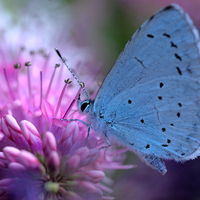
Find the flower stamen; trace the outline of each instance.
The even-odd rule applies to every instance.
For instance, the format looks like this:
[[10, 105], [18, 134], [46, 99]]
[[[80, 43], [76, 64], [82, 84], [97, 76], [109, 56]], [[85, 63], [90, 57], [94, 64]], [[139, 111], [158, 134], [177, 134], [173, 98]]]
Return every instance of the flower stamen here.
[[7, 69], [3, 68], [4, 74], [4, 78], [5, 76], [6, 81], [9, 91], [10, 94], [13, 101], [15, 100], [15, 97], [13, 92], [12, 91], [9, 80], [8, 79], [7, 72], [6, 74], [6, 70]]
[[54, 117], [55, 119], [58, 113], [59, 107], [60, 109], [61, 102], [63, 98], [64, 93], [66, 89], [67, 85], [71, 83], [71, 81], [68, 77], [68, 79], [65, 79], [65, 84], [60, 95], [56, 108], [55, 115], [54, 113]]
[[[76, 101], [77, 101], [79, 95], [82, 89], [83, 88], [81, 84], [80, 83], [80, 87], [75, 97], [72, 101], [65, 113], [62, 118], [63, 119], [65, 119], [69, 113], [75, 102]], [[82, 82], [81, 81], [81, 83], [82, 83]]]
[[39, 109], [41, 109], [42, 103], [43, 93], [42, 80], [42, 71], [40, 71], [40, 100]]
[[18, 95], [19, 97], [19, 75], [20, 71], [17, 69], [21, 69], [21, 63], [17, 62], [19, 63], [14, 64], [14, 68], [16, 69], [16, 84], [17, 88], [16, 86], [16, 92]]
[[52, 85], [53, 81], [53, 80], [55, 76], [56, 69], [60, 67], [60, 64], [55, 64], [54, 70], [49, 83], [47, 91], [45, 97], [45, 99], [47, 99]]
[[31, 62], [29, 61], [25, 63], [25, 65], [27, 68], [27, 77], [28, 85], [29, 97], [30, 109], [32, 112], [33, 108], [33, 102], [32, 99], [33, 101], [32, 95], [31, 82], [30, 75], [30, 71], [29, 67], [31, 66]]
[[32, 63], [34, 63], [35, 57], [35, 52], [36, 51], [32, 50], [29, 52], [32, 57], [31, 56]]

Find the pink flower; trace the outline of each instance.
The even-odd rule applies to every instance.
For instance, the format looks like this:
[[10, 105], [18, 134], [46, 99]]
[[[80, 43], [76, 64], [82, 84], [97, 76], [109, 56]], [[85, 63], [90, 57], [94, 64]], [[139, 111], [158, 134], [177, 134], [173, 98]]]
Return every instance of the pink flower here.
[[[41, 49], [37, 49], [37, 42], [34, 47], [34, 51], [21, 48], [16, 42], [15, 49], [10, 43], [6, 43], [2, 40], [6, 46], [0, 46], [0, 76], [1, 84], [0, 91], [1, 95], [0, 102], [0, 188], [0, 199], [30, 200], [37, 199], [65, 199], [80, 200], [113, 199], [110, 195], [112, 191], [109, 187], [110, 179], [105, 177], [104, 170], [109, 169], [121, 169], [132, 168], [132, 165], [124, 166], [121, 164], [125, 157], [122, 153], [127, 150], [121, 150], [115, 151], [110, 148], [105, 152], [99, 148], [104, 144], [102, 140], [98, 138], [95, 134], [91, 133], [88, 141], [87, 134], [88, 127], [81, 123], [74, 122], [59, 121], [64, 116], [68, 119], [80, 119], [84, 121], [84, 117], [77, 112], [76, 99], [82, 88], [74, 81], [71, 83], [69, 76], [71, 76], [63, 65], [58, 63], [58, 57], [53, 51], [53, 46], [49, 44], [49, 53]], [[74, 70], [78, 73], [79, 69], [87, 67], [82, 75], [84, 81], [86, 85], [93, 89], [97, 88], [94, 80], [98, 72], [94, 61], [88, 52], [71, 44], [66, 45], [67, 53], [63, 50], [63, 55], [68, 55], [67, 62], [73, 66]], [[65, 128], [56, 125], [54, 121], [64, 124]], [[107, 186], [101, 182], [103, 179]], [[39, 39], [42, 41], [44, 35]]]

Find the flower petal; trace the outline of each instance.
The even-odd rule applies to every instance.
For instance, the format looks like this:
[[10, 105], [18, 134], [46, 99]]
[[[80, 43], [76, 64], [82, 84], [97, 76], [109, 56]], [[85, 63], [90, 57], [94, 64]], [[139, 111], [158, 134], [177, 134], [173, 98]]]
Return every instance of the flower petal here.
[[22, 136], [20, 128], [16, 121], [12, 116], [8, 115], [5, 116], [5, 117], [1, 119], [2, 132], [11, 140], [14, 141], [18, 148], [21, 149], [29, 150], [29, 146], [23, 135]]
[[39, 172], [42, 172], [42, 168], [40, 163], [36, 157], [31, 153], [27, 151], [23, 150], [22, 149], [18, 157], [17, 161], [27, 168], [28, 169]]
[[47, 155], [51, 154], [52, 151], [57, 151], [57, 147], [55, 138], [53, 134], [50, 132], [48, 131], [44, 133], [43, 138], [43, 150], [46, 156], [49, 156]]
[[0, 188], [4, 190], [9, 188], [10, 187], [10, 183], [11, 184], [16, 180], [13, 178], [7, 178], [0, 180]]
[[89, 149], [86, 147], [82, 147], [78, 149], [72, 154], [74, 155], [78, 155], [80, 157], [81, 161], [81, 163], [84, 162], [84, 161], [87, 157], [89, 154]]
[[56, 173], [59, 169], [60, 165], [60, 159], [58, 153], [55, 151], [51, 152], [51, 153], [47, 159], [47, 163], [49, 168], [51, 171], [52, 172]]
[[77, 139], [79, 134], [79, 127], [77, 122], [71, 122], [65, 129], [63, 133], [63, 134], [62, 138], [60, 142], [61, 144], [65, 141], [71, 136], [73, 136], [72, 142], [74, 143]]
[[8, 166], [10, 170], [11, 169], [14, 173], [18, 172], [16, 173], [24, 173], [22, 172], [26, 170], [26, 169], [22, 164], [15, 162], [11, 162], [11, 164], [10, 162]]
[[18, 160], [17, 159], [20, 153], [20, 150], [16, 149], [18, 148], [12, 147], [5, 147], [3, 150], [5, 156], [10, 162], [14, 162]]
[[24, 137], [27, 141], [29, 144], [31, 148], [32, 153], [36, 154], [36, 152], [43, 153], [42, 148], [42, 142], [40, 136], [40, 135], [37, 130], [33, 124], [26, 120], [22, 120], [19, 125], [20, 125], [21, 131]]
[[68, 198], [66, 199], [75, 200], [84, 200], [84, 199], [74, 192], [72, 191], [66, 191], [65, 193], [67, 194], [65, 196]]
[[77, 173], [78, 174], [82, 175], [80, 177], [80, 179], [83, 179], [91, 182], [96, 183], [100, 182], [105, 176], [105, 173], [101, 171], [97, 170], [91, 170], [89, 171]]
[[70, 174], [78, 168], [81, 161], [81, 159], [79, 155], [74, 155], [70, 156], [67, 160], [65, 164], [65, 169], [64, 167], [65, 172], [63, 172], [69, 176], [69, 174]]
[[82, 166], [89, 165], [96, 161], [99, 156], [99, 149], [95, 148], [92, 149], [91, 150], [90, 148], [89, 153], [86, 159], [85, 158], [81, 164]]

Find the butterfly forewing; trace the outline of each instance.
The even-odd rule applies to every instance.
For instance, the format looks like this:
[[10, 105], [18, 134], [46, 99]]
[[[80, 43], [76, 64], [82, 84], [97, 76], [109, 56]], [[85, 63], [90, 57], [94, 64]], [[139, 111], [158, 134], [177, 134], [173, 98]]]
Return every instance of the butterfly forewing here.
[[159, 11], [142, 25], [127, 44], [109, 73], [105, 79], [97, 95], [95, 102], [94, 110], [99, 110], [104, 108], [110, 101], [112, 99], [123, 91], [154, 79], [170, 76], [191, 76], [189, 77], [200, 79], [200, 68], [198, 42], [199, 40], [196, 29], [190, 21], [188, 15], [181, 10], [181, 8], [176, 5], [172, 5]]

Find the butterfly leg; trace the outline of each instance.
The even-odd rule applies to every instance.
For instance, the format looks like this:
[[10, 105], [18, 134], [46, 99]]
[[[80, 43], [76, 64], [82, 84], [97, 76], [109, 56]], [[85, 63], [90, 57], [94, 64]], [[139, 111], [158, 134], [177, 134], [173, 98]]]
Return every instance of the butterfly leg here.
[[88, 129], [87, 139], [86, 143], [86, 147], [87, 147], [89, 139], [90, 133], [92, 126], [92, 124], [89, 124]]
[[99, 148], [102, 149], [106, 148], [106, 149], [111, 146], [111, 144], [108, 139], [106, 134], [105, 136], [105, 140], [108, 145], [107, 146], [103, 146]]
[[59, 119], [62, 121], [78, 121], [82, 123], [87, 126], [90, 126], [92, 124], [89, 124], [79, 119]]
[[78, 121], [82, 123], [88, 127], [88, 132], [87, 136], [86, 147], [87, 147], [89, 139], [91, 128], [93, 127], [92, 124], [89, 124], [79, 119], [61, 119], [59, 120], [66, 121]]
[[104, 158], [106, 161], [106, 152], [107, 148], [111, 146], [111, 144], [108, 139], [106, 134], [105, 136], [105, 140], [108, 145], [106, 146], [101, 147], [98, 149], [105, 149], [104, 154]]

